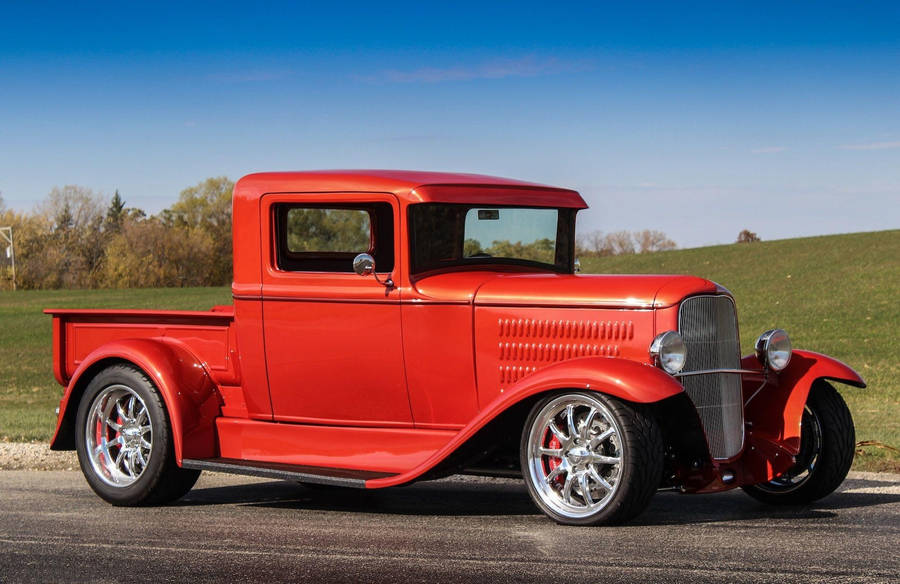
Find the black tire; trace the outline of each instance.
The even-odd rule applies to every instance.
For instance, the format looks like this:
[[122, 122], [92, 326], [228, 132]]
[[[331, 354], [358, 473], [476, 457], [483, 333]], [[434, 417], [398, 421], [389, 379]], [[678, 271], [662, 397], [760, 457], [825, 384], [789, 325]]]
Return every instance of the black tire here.
[[[79, 404], [76, 420], [76, 449], [82, 471], [92, 489], [102, 498], [113, 505], [134, 506], [164, 504], [180, 498], [190, 490], [200, 476], [200, 470], [178, 468], [175, 458], [171, 427], [163, 401], [157, 389], [148, 377], [136, 367], [124, 364], [110, 366], [98, 373], [87, 386]], [[114, 408], [124, 403], [132, 406], [131, 417], [116, 414], [116, 421], [104, 423], [100, 420], [109, 420]], [[108, 426], [120, 424], [119, 430]]]
[[838, 488], [845, 478], [852, 464], [855, 450], [855, 432], [852, 418], [844, 400], [833, 386], [823, 380], [817, 380], [812, 387], [808, 398], [801, 425], [801, 447], [795, 466], [770, 482], [742, 487], [746, 493], [757, 500], [774, 505], [804, 505], [825, 497]]
[[[655, 418], [642, 406], [626, 403], [613, 397], [593, 392], [572, 391], [550, 395], [536, 403], [526, 420], [520, 446], [522, 473], [530, 495], [537, 506], [549, 517], [560, 524], [581, 526], [621, 524], [635, 517], [645, 510], [660, 484], [663, 472], [664, 450], [662, 435]], [[574, 426], [580, 438], [573, 441], [571, 429], [566, 431], [568, 442], [563, 441], [550, 427], [551, 420], [557, 427], [565, 419], [568, 429], [569, 403], [573, 404], [571, 417], [578, 418]], [[590, 477], [566, 494], [571, 474], [573, 483], [585, 474]], [[560, 480], [561, 472], [550, 481], [551, 477], [562, 465], [567, 467], [565, 480]], [[556, 450], [555, 438], [560, 457], [541, 454], [544, 449]], [[593, 446], [593, 442], [612, 430], [616, 433]], [[595, 457], [601, 459], [619, 459], [619, 463], [596, 462]], [[608, 489], [602, 486], [600, 480], [591, 477], [599, 477], [614, 488]], [[553, 414], [562, 405], [566, 413]], [[599, 411], [591, 418], [594, 408]], [[583, 496], [586, 485], [588, 496]]]

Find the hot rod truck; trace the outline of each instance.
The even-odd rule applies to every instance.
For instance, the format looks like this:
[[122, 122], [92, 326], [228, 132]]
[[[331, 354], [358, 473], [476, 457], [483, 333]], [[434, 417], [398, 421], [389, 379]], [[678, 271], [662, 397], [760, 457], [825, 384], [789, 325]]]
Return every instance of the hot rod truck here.
[[587, 205], [576, 191], [484, 176], [400, 171], [325, 171], [251, 174], [238, 181], [233, 192], [234, 304], [205, 311], [85, 310], [52, 309], [54, 373], [64, 389], [52, 449], [76, 449], [84, 475], [96, 494], [114, 505], [162, 504], [186, 494], [204, 469], [347, 487], [384, 488], [461, 472], [522, 477], [535, 504], [556, 522], [575, 525], [621, 523], [639, 514], [660, 487], [703, 494], [740, 487], [759, 500], [774, 504], [805, 504], [831, 493], [846, 477], [854, 452], [854, 428], [848, 408], [829, 380], [865, 388], [862, 378], [842, 362], [810, 351], [792, 350], [787, 333], [777, 329], [762, 333], [752, 355], [741, 356], [735, 302], [727, 288], [698, 277], [674, 275], [582, 275], [575, 272], [575, 214]]

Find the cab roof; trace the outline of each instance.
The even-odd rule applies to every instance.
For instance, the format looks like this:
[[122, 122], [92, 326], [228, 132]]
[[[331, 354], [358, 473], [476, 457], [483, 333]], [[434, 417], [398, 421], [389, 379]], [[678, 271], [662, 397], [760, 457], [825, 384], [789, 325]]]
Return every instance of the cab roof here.
[[266, 193], [387, 192], [395, 194], [405, 204], [428, 202], [492, 204], [513, 204], [577, 208], [586, 208], [586, 204], [579, 194], [573, 190], [504, 178], [473, 174], [394, 170], [322, 170], [316, 171], [271, 172], [250, 174], [240, 179], [235, 188], [235, 199], [257, 199]]

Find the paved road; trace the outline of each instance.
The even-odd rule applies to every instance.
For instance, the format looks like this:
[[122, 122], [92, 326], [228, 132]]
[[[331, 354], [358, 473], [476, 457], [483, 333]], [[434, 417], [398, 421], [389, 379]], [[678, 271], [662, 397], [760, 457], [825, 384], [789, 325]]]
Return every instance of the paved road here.
[[702, 496], [659, 493], [646, 513], [629, 526], [613, 528], [575, 528], [556, 526], [537, 512], [520, 482], [454, 478], [385, 491], [316, 490], [293, 484], [206, 473], [192, 492], [175, 506], [129, 510], [109, 506], [93, 495], [78, 472], [68, 471], [0, 471], [0, 582], [229, 581], [311, 581], [610, 582], [660, 581], [735, 582], [753, 581], [884, 582], [900, 579], [900, 482], [856, 478], [846, 481], [842, 491], [809, 508], [786, 510], [763, 506], [739, 492]]

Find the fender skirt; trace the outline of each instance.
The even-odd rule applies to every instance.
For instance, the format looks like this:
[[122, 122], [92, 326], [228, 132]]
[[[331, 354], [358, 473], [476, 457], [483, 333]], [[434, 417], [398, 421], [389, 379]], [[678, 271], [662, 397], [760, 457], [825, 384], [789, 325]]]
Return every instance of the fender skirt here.
[[216, 456], [215, 419], [220, 413], [220, 399], [212, 381], [202, 362], [177, 340], [159, 337], [140, 339], [122, 339], [105, 344], [88, 355], [79, 365], [68, 384], [61, 402], [57, 428], [51, 443], [51, 450], [72, 450], [75, 446], [75, 419], [81, 396], [95, 374], [108, 366], [128, 362], [144, 372], [159, 390], [165, 404], [171, 426], [176, 460], [179, 466], [183, 458], [208, 458]]
[[445, 459], [490, 422], [513, 406], [530, 397], [549, 391], [565, 389], [596, 391], [635, 403], [654, 403], [683, 392], [683, 386], [675, 379], [656, 367], [618, 358], [596, 357], [583, 357], [557, 363], [521, 379], [482, 409], [475, 418], [446, 444], [416, 468], [394, 476], [369, 480], [365, 483], [367, 488], [380, 488], [408, 483], [424, 474]]

